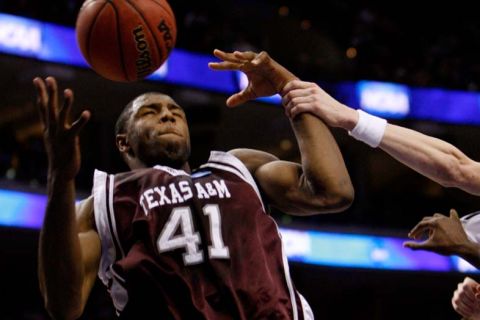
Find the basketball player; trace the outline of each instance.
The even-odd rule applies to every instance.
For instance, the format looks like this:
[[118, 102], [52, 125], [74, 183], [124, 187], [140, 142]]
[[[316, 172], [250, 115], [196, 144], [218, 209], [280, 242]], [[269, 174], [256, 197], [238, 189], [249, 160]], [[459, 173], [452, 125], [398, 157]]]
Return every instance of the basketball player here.
[[[227, 152], [212, 152], [207, 163], [196, 170], [191, 170], [188, 163], [190, 148], [189, 132], [184, 111], [171, 97], [158, 93], [147, 93], [137, 97], [127, 105], [119, 117], [116, 127], [116, 145], [131, 171], [117, 174], [95, 171], [92, 196], [75, 207], [74, 179], [80, 167], [78, 134], [91, 115], [85, 110], [76, 122], [70, 125], [67, 120], [73, 100], [73, 91], [65, 90], [63, 107], [59, 108], [57, 82], [51, 77], [44, 79], [36, 78], [34, 82], [38, 92], [38, 104], [45, 127], [45, 144], [49, 160], [48, 203], [39, 243], [39, 281], [46, 307], [53, 318], [72, 319], [81, 316], [97, 274], [107, 287], [118, 315], [127, 319], [313, 319], [311, 309], [292, 283], [286, 258], [276, 224], [266, 211], [270, 205], [290, 214], [303, 215], [342, 211], [352, 203], [353, 188], [337, 145], [325, 124], [318, 118], [308, 114], [296, 117], [291, 123], [297, 139], [302, 159], [301, 164], [282, 161], [265, 152], [247, 149], [238, 149]], [[222, 61], [210, 64], [214, 70], [237, 69], [245, 72], [250, 81], [247, 89], [230, 97], [226, 103], [231, 106], [262, 96], [274, 94], [296, 77], [265, 54], [214, 52]]]
[[[446, 142], [403, 127], [387, 123], [384, 119], [371, 115], [361, 110], [355, 110], [339, 102], [329, 95], [316, 84], [295, 80], [288, 83], [282, 91], [283, 98], [282, 102], [289, 117], [293, 119], [302, 114], [309, 113], [317, 116], [330, 126], [344, 128], [356, 139], [364, 142], [373, 147], [379, 147], [399, 161], [427, 177], [446, 187], [455, 187], [475, 195], [480, 195], [480, 163], [469, 158], [454, 146]], [[439, 213], [424, 218], [412, 229], [409, 235], [414, 241], [408, 241], [403, 244], [407, 247], [415, 250], [422, 249], [445, 255], [458, 255], [480, 269], [480, 211], [467, 215], [460, 220], [456, 211], [452, 209], [448, 217]], [[469, 296], [456, 293], [451, 302], [458, 313], [458, 307], [463, 299], [469, 299]], [[459, 284], [459, 289], [471, 284]]]

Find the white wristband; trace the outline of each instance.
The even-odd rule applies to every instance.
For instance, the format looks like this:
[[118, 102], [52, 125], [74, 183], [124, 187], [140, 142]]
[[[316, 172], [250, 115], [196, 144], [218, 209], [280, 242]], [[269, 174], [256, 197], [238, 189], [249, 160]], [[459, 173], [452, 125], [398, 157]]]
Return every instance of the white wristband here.
[[386, 128], [387, 122], [386, 120], [369, 114], [361, 110], [357, 110], [359, 117], [359, 119], [356, 125], [349, 133], [352, 137], [369, 145], [372, 147], [378, 147], [382, 139]]

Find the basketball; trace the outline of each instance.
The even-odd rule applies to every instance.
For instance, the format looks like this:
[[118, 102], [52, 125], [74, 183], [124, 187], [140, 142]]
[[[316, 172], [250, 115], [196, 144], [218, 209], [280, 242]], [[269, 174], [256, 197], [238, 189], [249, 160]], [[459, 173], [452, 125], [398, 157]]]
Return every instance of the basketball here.
[[143, 79], [158, 69], [168, 57], [175, 44], [177, 33], [174, 13], [169, 4], [164, 0], [86, 0], [79, 11], [76, 22], [76, 35], [78, 44], [83, 56], [94, 71], [103, 77], [114, 81], [131, 82]]

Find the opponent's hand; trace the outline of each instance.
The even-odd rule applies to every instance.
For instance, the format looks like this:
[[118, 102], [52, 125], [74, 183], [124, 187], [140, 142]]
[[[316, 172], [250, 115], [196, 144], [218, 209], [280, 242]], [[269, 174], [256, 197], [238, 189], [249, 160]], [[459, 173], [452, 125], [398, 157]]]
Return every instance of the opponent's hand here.
[[59, 108], [58, 89], [56, 80], [52, 77], [48, 77], [44, 80], [38, 77], [32, 80], [37, 90], [37, 96], [36, 103], [39, 110], [42, 122], [44, 126], [44, 141], [49, 163], [49, 176], [54, 175], [58, 178], [68, 180], [74, 178], [78, 172], [80, 167], [80, 152], [78, 135], [80, 131], [90, 118], [90, 111], [83, 111], [79, 118], [71, 125], [69, 119], [70, 113], [73, 102], [73, 91], [67, 88], [64, 92], [64, 102], [62, 108]]
[[454, 292], [451, 302], [453, 307], [455, 311], [461, 315], [467, 320], [480, 320], [480, 284], [474, 280], [468, 277], [466, 277], [463, 282], [458, 284], [457, 288]]
[[[437, 213], [432, 216], [424, 217], [410, 232], [408, 236], [417, 241], [406, 241], [403, 246], [416, 250], [420, 249], [435, 252], [444, 255], [460, 255], [461, 252], [470, 242], [456, 211], [451, 208], [449, 217]], [[427, 239], [420, 241], [424, 235], [427, 235]]]
[[244, 52], [240, 52], [236, 51], [232, 53], [228, 53], [215, 49], [213, 53], [215, 56], [224, 61], [218, 62], [213, 62], [209, 63], [209, 67], [214, 70], [236, 70], [244, 72], [248, 78], [249, 82], [246, 88], [240, 92], [234, 94], [227, 99], [227, 106], [232, 107], [237, 106], [250, 100], [266, 96], [270, 96], [280, 92], [287, 83], [292, 80], [297, 79], [293, 74], [275, 61], [265, 52], [255, 53], [250, 51]]
[[356, 111], [342, 104], [327, 93], [315, 83], [295, 80], [288, 83], [282, 90], [282, 100], [287, 116], [293, 119], [299, 114], [307, 112], [315, 115], [324, 121], [328, 125], [332, 127], [342, 127], [348, 130], [353, 128], [358, 120], [358, 115]]

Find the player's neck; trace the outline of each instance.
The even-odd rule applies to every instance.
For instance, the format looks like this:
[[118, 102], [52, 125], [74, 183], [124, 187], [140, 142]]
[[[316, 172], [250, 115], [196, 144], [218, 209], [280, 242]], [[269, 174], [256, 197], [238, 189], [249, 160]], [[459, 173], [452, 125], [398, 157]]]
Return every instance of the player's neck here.
[[[153, 165], [151, 166], [146, 164], [138, 159], [131, 159], [128, 164], [131, 170], [142, 169], [146, 168], [153, 167]], [[184, 163], [180, 165], [170, 164], [166, 164], [158, 163], [158, 165], [164, 165], [173, 168], [173, 169], [182, 170], [188, 173], [191, 173], [191, 169], [189, 164], [188, 162], [184, 162]]]

